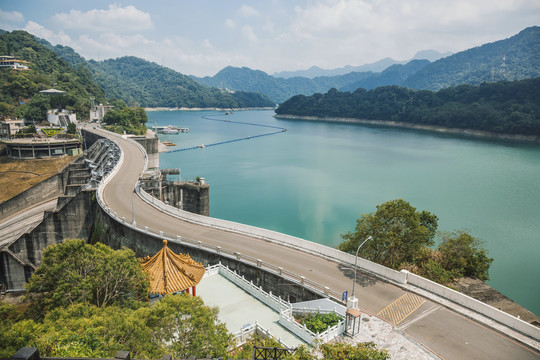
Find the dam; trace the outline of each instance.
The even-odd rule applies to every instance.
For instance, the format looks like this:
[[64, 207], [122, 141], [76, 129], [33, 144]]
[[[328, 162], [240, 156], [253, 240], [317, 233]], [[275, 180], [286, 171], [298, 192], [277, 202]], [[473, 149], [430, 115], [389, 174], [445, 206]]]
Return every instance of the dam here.
[[[161, 239], [166, 239], [180, 251], [187, 248], [197, 260], [205, 258], [208, 263], [224, 262], [244, 273], [264, 288], [280, 284], [293, 285], [280, 287], [283, 294], [298, 300], [320, 297], [328, 297], [340, 302], [344, 291], [351, 291], [355, 257], [332, 248], [276, 232], [189, 213], [156, 200], [137, 185], [147, 166], [148, 157], [143, 147], [132, 140], [98, 129], [87, 129], [98, 137], [109, 138], [121, 150], [116, 164], [106, 176], [95, 191], [97, 204], [94, 219], [94, 235], [108, 234], [107, 240], [112, 247], [128, 246], [138, 254], [161, 248]], [[538, 328], [454, 291], [407, 272], [398, 272], [358, 258], [359, 273], [357, 298], [359, 308], [366, 313], [378, 314], [404, 296], [412, 293], [425, 299], [424, 303], [407, 316], [407, 321], [396, 327], [439, 356], [448, 359], [473, 358], [497, 358], [502, 354], [510, 358], [538, 358]], [[472, 343], [476, 346], [465, 346]]]

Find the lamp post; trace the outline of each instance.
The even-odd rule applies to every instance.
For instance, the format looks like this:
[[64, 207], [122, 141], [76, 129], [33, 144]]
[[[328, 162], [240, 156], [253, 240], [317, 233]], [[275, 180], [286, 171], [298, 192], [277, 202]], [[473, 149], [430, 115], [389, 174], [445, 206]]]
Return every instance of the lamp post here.
[[355, 285], [357, 277], [357, 262], [359, 249], [364, 245], [367, 241], [372, 239], [372, 236], [370, 236], [364, 240], [358, 247], [356, 251], [355, 260], [354, 275], [354, 279], [352, 291], [351, 298], [355, 299], [354, 294], [355, 296]]

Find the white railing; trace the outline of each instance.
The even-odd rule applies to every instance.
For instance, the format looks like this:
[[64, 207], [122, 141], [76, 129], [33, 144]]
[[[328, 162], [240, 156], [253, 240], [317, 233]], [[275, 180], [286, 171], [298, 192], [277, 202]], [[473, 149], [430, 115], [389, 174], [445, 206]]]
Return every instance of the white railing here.
[[297, 322], [294, 317], [292, 308], [288, 309], [283, 309], [280, 313], [279, 323], [288, 330], [293, 333], [307, 343], [315, 347], [319, 343], [324, 343], [333, 340], [342, 335], [345, 330], [345, 321], [341, 320], [338, 324], [321, 333], [315, 333], [311, 331], [304, 325]]
[[[465, 308], [453, 308], [461, 313], [465, 313], [470, 310], [502, 324], [537, 341], [540, 337], [540, 329], [530, 324], [461, 293], [454, 294], [451, 289], [405, 271], [400, 272], [358, 257], [358, 268], [425, 296], [438, 303], [442, 303], [447, 299]], [[210, 227], [252, 236], [285, 246], [301, 250], [326, 259], [354, 267], [355, 261], [355, 256], [326, 246], [288, 235], [269, 230], [195, 214], [172, 207], [149, 195], [137, 183], [136, 190], [140, 197], [148, 203], [166, 213], [186, 221]], [[136, 231], [145, 233], [151, 236], [199, 248], [244, 262], [253, 264], [303, 286], [319, 294], [331, 297], [341, 303], [341, 294], [324, 286], [292, 273], [288, 272], [280, 267], [216, 246], [188, 239], [147, 228], [141, 229], [134, 224], [130, 224], [109, 209], [102, 199], [104, 187], [118, 171], [123, 161], [124, 155], [121, 150], [121, 156], [114, 170], [109, 173], [101, 182], [98, 188], [97, 195], [98, 201], [103, 210], [114, 219]], [[135, 142], [145, 154], [145, 165], [148, 160], [145, 152], [141, 145]], [[486, 319], [480, 317], [478, 320], [486, 323]], [[417, 289], [424, 291], [419, 293]]]
[[[304, 312], [301, 310], [293, 309], [290, 303], [274, 295], [270, 292], [266, 292], [260, 287], [255, 286], [252, 282], [247, 281], [244, 277], [239, 275], [220, 263], [207, 268], [208, 276], [219, 274], [224, 277], [268, 306], [280, 313], [279, 323], [291, 332], [309, 344], [314, 346], [318, 343], [323, 343], [334, 339], [342, 334], [345, 329], [344, 320], [342, 320], [336, 325], [321, 333], [314, 333], [305, 326], [300, 324], [294, 319], [293, 312]], [[244, 336], [248, 330], [243, 328], [234, 336]], [[331, 310], [323, 310], [321, 313], [336, 312]], [[313, 312], [312, 308], [305, 312]]]
[[291, 309], [291, 304], [288, 302], [274, 295], [270, 292], [267, 292], [262, 289], [262, 287], [258, 287], [251, 282], [247, 280], [243, 277], [232, 271], [229, 268], [219, 264], [219, 274], [223, 276], [245, 291], [265, 304], [277, 312], [279, 312], [286, 308]]
[[242, 328], [238, 331], [233, 333], [232, 332], [233, 338], [235, 340], [235, 344], [232, 348], [228, 349], [231, 350], [244, 344], [255, 334], [258, 334], [266, 338], [272, 338], [276, 340], [279, 344], [285, 348], [292, 348], [284, 342], [282, 340], [280, 337], [277, 337], [271, 333], [271, 331], [263, 327], [256, 322], [247, 326]]

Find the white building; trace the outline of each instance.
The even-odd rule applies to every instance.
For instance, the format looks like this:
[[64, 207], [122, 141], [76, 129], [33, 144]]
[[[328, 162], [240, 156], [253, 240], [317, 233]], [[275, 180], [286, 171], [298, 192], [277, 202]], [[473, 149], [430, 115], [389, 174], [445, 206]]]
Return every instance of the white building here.
[[11, 68], [15, 70], [30, 70], [28, 66], [23, 64], [27, 64], [30, 62], [24, 60], [16, 59], [15, 57], [11, 56], [0, 56], [0, 68]]
[[64, 109], [59, 111], [57, 110], [49, 110], [47, 116], [47, 121], [52, 124], [56, 126], [67, 128], [67, 126], [71, 123], [77, 124], [76, 114]]
[[6, 138], [17, 133], [20, 129], [24, 128], [24, 120], [22, 119], [10, 119], [0, 118], [0, 138]]
[[100, 104], [92, 107], [90, 111], [90, 121], [95, 121], [97, 122], [102, 121], [104, 117], [107, 112], [113, 109], [113, 106], [112, 106]]

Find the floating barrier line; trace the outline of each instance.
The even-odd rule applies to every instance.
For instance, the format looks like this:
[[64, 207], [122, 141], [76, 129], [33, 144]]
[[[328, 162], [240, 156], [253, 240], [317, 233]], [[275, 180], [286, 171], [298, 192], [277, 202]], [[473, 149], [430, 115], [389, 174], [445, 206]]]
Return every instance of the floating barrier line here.
[[227, 120], [216, 118], [211, 117], [206, 115], [200, 117], [206, 120], [223, 122], [254, 126], [270, 128], [275, 129], [279, 129], [279, 131], [275, 131], [267, 133], [245, 137], [229, 140], [208, 144], [201, 145], [185, 148], [168, 151], [165, 153], [171, 153], [192, 150], [202, 148], [209, 147], [231, 143], [246, 140], [267, 136], [278, 134], [288, 130], [285, 128], [275, 126], [246, 122]]
[[277, 129], [286, 130], [285, 128], [274, 126], [262, 124], [247, 122], [243, 122], [230, 120], [215, 118], [211, 117], [207, 115], [203, 115], [202, 118], [206, 120], [216, 121], [220, 122], [233, 123], [247, 125], [262, 127], [272, 128]]

